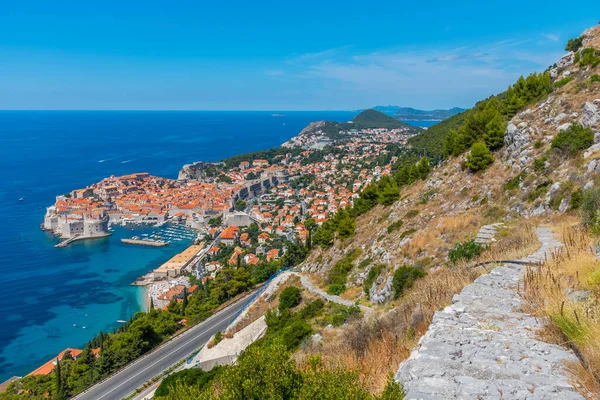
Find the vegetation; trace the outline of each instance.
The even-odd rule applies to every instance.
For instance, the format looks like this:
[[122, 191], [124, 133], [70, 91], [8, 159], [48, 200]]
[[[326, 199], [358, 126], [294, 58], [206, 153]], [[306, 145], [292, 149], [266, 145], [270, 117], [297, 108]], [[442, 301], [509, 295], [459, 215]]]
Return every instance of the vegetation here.
[[217, 366], [209, 371], [204, 371], [198, 368], [185, 369], [181, 371], [172, 374], [163, 379], [155, 393], [155, 397], [160, 400], [160, 398], [177, 395], [175, 390], [177, 385], [192, 386], [196, 387], [201, 390], [208, 387], [217, 375], [222, 371], [222, 367]]
[[485, 248], [480, 244], [472, 240], [465, 242], [456, 244], [454, 249], [449, 251], [449, 258], [452, 263], [456, 263], [461, 260], [468, 261], [480, 255]]
[[555, 88], [560, 88], [564, 86], [568, 83], [572, 81], [574, 79], [573, 76], [568, 76], [566, 77], [561, 79], [555, 82], [554, 85]]
[[300, 289], [296, 287], [291, 286], [284, 289], [279, 296], [279, 310], [282, 311], [287, 309], [292, 308], [299, 304], [302, 298]]
[[511, 118], [522, 108], [538, 100], [552, 91], [552, 83], [549, 74], [532, 74], [526, 78], [520, 77], [515, 84], [509, 87], [507, 91], [497, 96], [493, 96], [486, 100], [480, 102], [472, 109], [467, 111], [463, 121], [460, 126], [447, 132], [444, 144], [444, 156], [457, 156], [471, 147], [474, 143], [482, 141], [491, 150], [499, 149], [503, 145], [504, 135], [506, 127], [505, 121]]
[[[345, 129], [360, 129], [379, 128], [394, 129], [396, 128], [411, 127], [404, 123], [381, 112], [372, 109], [368, 109], [363, 111], [353, 118], [353, 124], [342, 124]], [[419, 128], [414, 128], [416, 132]]]
[[573, 38], [569, 39], [565, 47], [565, 51], [571, 51], [575, 52], [579, 50], [583, 43], [583, 36], [579, 36], [581, 37]]
[[388, 233], [392, 233], [399, 230], [402, 226], [403, 225], [403, 221], [401, 220], [397, 220], [388, 226], [387, 231]]
[[[582, 362], [570, 365], [571, 378], [577, 385], [585, 398], [599, 398], [600, 392], [600, 321], [597, 317], [597, 294], [600, 289], [600, 274], [593, 244], [596, 239], [586, 227], [571, 226], [563, 229], [561, 242], [565, 244], [553, 256], [548, 258], [542, 266], [528, 268], [521, 287], [521, 296], [529, 303], [528, 311], [538, 317], [542, 317], [547, 323], [542, 333], [546, 341], [564, 346], [576, 353]], [[600, 193], [595, 189], [595, 193], [589, 192], [586, 196], [589, 202], [589, 210], [600, 198]], [[583, 214], [584, 226], [593, 226], [594, 213]]]
[[553, 140], [551, 146], [552, 148], [572, 157], [576, 155], [581, 151], [586, 149], [592, 145], [594, 141], [594, 133], [590, 128], [586, 128], [574, 122], [568, 129], [560, 131]]
[[427, 275], [427, 273], [420, 269], [415, 267], [409, 266], [402, 266], [396, 270], [394, 274], [392, 283], [394, 290], [394, 294], [395, 298], [400, 297], [404, 291], [412, 287], [413, 283], [418, 279], [423, 277]]
[[366, 295], [369, 295], [369, 292], [373, 284], [383, 269], [387, 268], [385, 264], [377, 264], [370, 269], [366, 279], [365, 280], [363, 284], [364, 291]]
[[583, 194], [581, 201], [581, 216], [583, 225], [590, 229], [591, 232], [596, 235], [600, 235], [600, 217], [598, 213], [600, 209], [600, 188], [597, 187], [586, 190]]
[[581, 57], [579, 61], [580, 66], [584, 67], [587, 66], [595, 67], [600, 64], [600, 51], [596, 50], [592, 48], [585, 48], [581, 53]]
[[465, 167], [469, 169], [471, 172], [475, 172], [482, 171], [486, 169], [494, 162], [494, 158], [490, 151], [484, 142], [474, 142], [471, 147], [470, 152], [465, 163]]
[[343, 293], [346, 289], [346, 286], [342, 284], [330, 284], [327, 289], [327, 293], [333, 295], [339, 295]]
[[361, 252], [358, 250], [353, 250], [347, 254], [341, 259], [330, 269], [327, 280], [330, 285], [336, 284], [339, 285], [345, 285], [347, 280], [347, 276], [354, 267], [354, 262]]

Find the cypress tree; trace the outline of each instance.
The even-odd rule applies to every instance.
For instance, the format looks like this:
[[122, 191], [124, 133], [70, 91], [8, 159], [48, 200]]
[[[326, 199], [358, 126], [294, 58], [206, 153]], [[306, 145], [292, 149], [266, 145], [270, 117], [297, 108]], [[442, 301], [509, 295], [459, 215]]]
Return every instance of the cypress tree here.
[[181, 312], [182, 315], [185, 315], [185, 311], [188, 304], [187, 292], [187, 288], [185, 287], [184, 286], [183, 294], [183, 298]]
[[55, 377], [55, 386], [56, 394], [55, 399], [58, 400], [62, 400], [66, 399], [65, 385], [63, 381], [61, 371], [60, 361], [57, 357], [56, 362], [56, 364], [54, 369]]

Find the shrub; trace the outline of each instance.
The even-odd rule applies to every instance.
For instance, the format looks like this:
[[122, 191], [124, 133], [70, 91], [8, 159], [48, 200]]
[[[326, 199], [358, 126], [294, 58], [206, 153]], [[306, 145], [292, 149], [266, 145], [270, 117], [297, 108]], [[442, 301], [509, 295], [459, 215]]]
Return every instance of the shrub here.
[[593, 83], [597, 82], [600, 83], [600, 76], [597, 74], [593, 74], [590, 78], [590, 82]]
[[325, 303], [321, 298], [317, 298], [319, 299], [314, 300], [307, 304], [298, 312], [298, 316], [302, 319], [309, 319], [314, 317], [318, 315], [324, 307]]
[[394, 274], [392, 283], [394, 290], [394, 294], [395, 298], [400, 297], [405, 290], [411, 288], [414, 282], [418, 279], [427, 275], [427, 273], [417, 268], [409, 266], [402, 266], [396, 270]]
[[579, 36], [581, 37], [573, 38], [569, 39], [565, 47], [565, 51], [571, 51], [575, 52], [576, 51], [582, 46], [583, 40], [583, 36]]
[[417, 231], [415, 228], [411, 228], [403, 232], [402, 233], [400, 236], [400, 240], [401, 240], [411, 235]]
[[600, 58], [598, 52], [592, 48], [587, 48], [585, 49], [584, 49], [581, 56], [581, 60], [579, 62], [581, 66], [585, 66], [590, 65], [595, 68], [599, 63], [600, 65]]
[[293, 349], [297, 347], [303, 339], [312, 333], [312, 328], [306, 321], [298, 319], [292, 322], [282, 330], [282, 336], [283, 342], [288, 349]]
[[376, 278], [378, 277], [381, 271], [382, 270], [386, 268], [385, 264], [377, 264], [370, 269], [366, 279], [365, 280], [363, 284], [364, 293], [368, 295], [371, 287]]
[[537, 174], [541, 175], [545, 173], [547, 157], [546, 156], [542, 156], [542, 157], [534, 159], [533, 166], [534, 166], [534, 170]]
[[213, 342], [214, 346], [215, 345], [219, 343], [222, 339], [223, 338], [222, 333], [223, 332], [219, 331], [214, 335]]
[[361, 314], [360, 308], [356, 305], [350, 306], [346, 306], [341, 304], [335, 303], [331, 303], [331, 314], [327, 316], [324, 320], [325, 323], [329, 323], [335, 326], [338, 326], [344, 323], [350, 318]]
[[403, 221], [402, 220], [398, 220], [389, 225], [387, 229], [387, 232], [390, 233], [394, 232], [398, 230], [402, 227], [403, 223]]
[[419, 210], [413, 209], [411, 210], [409, 210], [405, 215], [405, 219], [409, 219], [414, 217], [418, 215], [419, 214]]
[[517, 175], [506, 182], [504, 189], [509, 191], [512, 190], [518, 189], [520, 182], [522, 182], [526, 175], [523, 171]]
[[574, 157], [579, 152], [586, 149], [592, 145], [594, 141], [594, 134], [590, 128], [585, 128], [578, 124], [572, 124], [568, 129], [560, 131], [558, 135], [553, 139], [551, 147], [567, 154]]
[[279, 296], [279, 310], [283, 310], [288, 309], [294, 307], [300, 303], [301, 299], [301, 292], [299, 288], [295, 287], [286, 287]]
[[586, 190], [583, 194], [583, 197], [581, 203], [581, 215], [583, 224], [589, 228], [595, 234], [600, 234], [600, 217], [598, 214], [598, 210], [600, 210], [600, 188], [597, 187]]
[[168, 396], [171, 391], [175, 392], [176, 385], [177, 383], [189, 386], [195, 386], [201, 389], [203, 389], [209, 386], [217, 374], [221, 371], [222, 367], [217, 366], [208, 371], [204, 371], [198, 368], [185, 369], [181, 371], [171, 374], [163, 379], [160, 384], [155, 393], [155, 396], [159, 398], [161, 397]]
[[475, 257], [479, 256], [484, 249], [481, 244], [477, 243], [473, 240], [465, 242], [456, 244], [454, 249], [449, 251], [449, 258], [452, 263], [456, 263], [457, 261], [462, 260], [468, 261]]
[[332, 295], [336, 295], [336, 296], [341, 294], [346, 290], [346, 286], [342, 284], [330, 284], [327, 289], [327, 293]]
[[571, 195], [570, 204], [570, 208], [573, 210], [579, 209], [583, 201], [583, 191], [580, 189], [575, 190]]
[[559, 80], [554, 83], [555, 88], [560, 88], [564, 86], [573, 80], [573, 76], [568, 76]]
[[531, 202], [537, 199], [543, 195], [546, 194], [549, 188], [552, 184], [552, 180], [546, 180], [538, 185], [532, 190], [527, 194], [527, 201]]
[[487, 146], [482, 142], [475, 142], [471, 147], [470, 153], [467, 158], [465, 165], [471, 172], [476, 172], [481, 171], [486, 169], [494, 162], [494, 158]]
[[340, 260], [333, 266], [329, 272], [328, 277], [328, 284], [334, 284], [345, 285], [349, 272], [353, 269], [354, 265], [353, 263], [356, 258], [361, 253], [357, 249], [349, 253]]

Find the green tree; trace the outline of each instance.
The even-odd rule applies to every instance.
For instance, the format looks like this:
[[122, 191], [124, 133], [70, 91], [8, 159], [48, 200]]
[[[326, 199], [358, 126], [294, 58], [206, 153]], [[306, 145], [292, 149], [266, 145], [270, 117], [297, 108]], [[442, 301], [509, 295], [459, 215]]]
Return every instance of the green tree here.
[[241, 200], [236, 200], [234, 204], [234, 209], [238, 211], [242, 211], [246, 209], [247, 205], [247, 204], [245, 201]]
[[486, 132], [483, 137], [485, 143], [487, 147], [491, 150], [496, 150], [502, 147], [504, 143], [504, 138], [507, 126], [499, 112], [496, 115], [487, 123], [486, 128]]
[[396, 182], [386, 175], [381, 178], [378, 184], [378, 194], [379, 192], [378, 201], [379, 203], [385, 205], [390, 205], [399, 199], [400, 195], [399, 188]]
[[55, 395], [52, 397], [56, 400], [64, 400], [67, 398], [66, 387], [66, 383], [63, 379], [63, 375], [61, 369], [61, 362], [57, 357], [56, 362], [54, 369], [55, 383]]
[[296, 369], [295, 363], [291, 357], [286, 347], [281, 341], [277, 340], [265, 347], [255, 346], [250, 346], [239, 358], [236, 366], [224, 369], [219, 382], [220, 393], [219, 398], [227, 400], [241, 399], [248, 400], [281, 399], [280, 400], [297, 398], [297, 392], [302, 380], [301, 374]]
[[494, 158], [487, 146], [482, 142], [475, 142], [471, 147], [470, 153], [467, 157], [467, 159], [464, 165], [468, 168], [473, 172], [475, 172], [487, 169], [494, 161]]
[[348, 216], [339, 221], [337, 229], [339, 236], [339, 238], [343, 240], [355, 235], [356, 225], [355, 221], [352, 217]]
[[459, 145], [458, 140], [458, 135], [456, 130], [453, 129], [449, 130], [444, 143], [444, 157], [454, 156], [462, 152], [456, 147]]

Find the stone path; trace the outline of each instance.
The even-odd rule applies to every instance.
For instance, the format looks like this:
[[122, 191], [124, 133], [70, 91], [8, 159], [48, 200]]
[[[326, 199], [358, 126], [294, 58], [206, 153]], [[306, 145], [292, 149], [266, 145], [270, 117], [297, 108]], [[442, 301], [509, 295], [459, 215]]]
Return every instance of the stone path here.
[[477, 243], [482, 244], [489, 244], [495, 241], [495, 237], [497, 228], [505, 225], [501, 223], [497, 223], [493, 224], [482, 226], [478, 232], [477, 237], [473, 240]]
[[[410, 356], [400, 367], [395, 379], [403, 385], [408, 399], [583, 399], [568, 381], [568, 375], [564, 366], [565, 361], [577, 361], [576, 357], [560, 346], [545, 343], [536, 339], [536, 332], [542, 325], [532, 316], [517, 311], [521, 301], [514, 288], [522, 276], [525, 266], [513, 264], [504, 264], [478, 279], [453, 298], [453, 304], [436, 313], [428, 330]], [[537, 233], [543, 245], [536, 253], [519, 261], [542, 261], [547, 253], [561, 244], [553, 239], [550, 229], [538, 228]]]
[[[325, 300], [344, 305], [349, 307], [355, 304], [353, 301], [344, 299], [338, 296], [329, 294], [314, 285], [307, 276], [303, 275], [299, 275], [302, 285], [310, 292], [321, 297]], [[373, 310], [372, 308], [362, 305], [358, 306], [365, 315], [365, 316], [370, 314]]]

